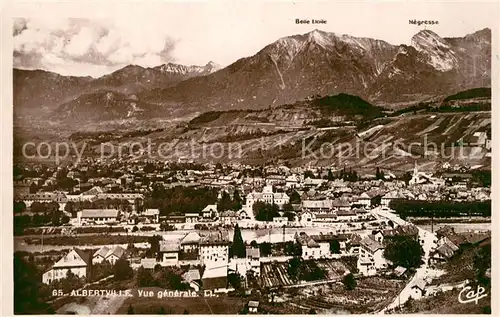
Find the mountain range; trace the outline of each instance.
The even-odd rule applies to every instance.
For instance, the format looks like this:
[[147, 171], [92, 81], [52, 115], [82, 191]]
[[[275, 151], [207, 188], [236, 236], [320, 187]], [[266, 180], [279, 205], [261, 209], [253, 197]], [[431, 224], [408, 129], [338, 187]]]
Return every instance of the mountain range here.
[[373, 104], [382, 106], [397, 103], [407, 103], [429, 99], [476, 87], [491, 87], [491, 29], [484, 29], [460, 38], [443, 38], [429, 30], [423, 30], [412, 36], [411, 45], [393, 45], [381, 40], [360, 38], [315, 30], [308, 33], [281, 38], [265, 47], [253, 56], [242, 58], [222, 69], [211, 62], [204, 66], [186, 66], [169, 63], [158, 67], [148, 68], [131, 65], [99, 78], [63, 76], [45, 71], [14, 70], [14, 109], [17, 123], [21, 125], [25, 117], [40, 116], [50, 121], [70, 125], [75, 123], [96, 122], [106, 120], [141, 119], [186, 116], [214, 110], [245, 109], [260, 109], [287, 104], [313, 96], [323, 96], [344, 93], [356, 95]]

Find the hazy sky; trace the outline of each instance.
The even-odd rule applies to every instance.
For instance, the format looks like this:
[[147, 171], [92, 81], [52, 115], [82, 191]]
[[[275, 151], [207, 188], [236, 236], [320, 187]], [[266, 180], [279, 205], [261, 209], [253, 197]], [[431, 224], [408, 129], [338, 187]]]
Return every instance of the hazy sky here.
[[[99, 76], [130, 64], [145, 66], [156, 66], [168, 62], [173, 62], [190, 65], [203, 65], [211, 61], [226, 66], [240, 58], [253, 55], [265, 46], [281, 37], [308, 32], [316, 28], [333, 33], [381, 39], [393, 44], [409, 44], [412, 36], [420, 30], [427, 27], [443, 37], [460, 37], [487, 27], [494, 29], [496, 22], [496, 3], [407, 2], [393, 3], [358, 2], [354, 3], [318, 2], [269, 2], [257, 1], [244, 3], [240, 1], [225, 2], [219, 1], [182, 3], [151, 1], [139, 3], [124, 3], [108, 1], [99, 5], [82, 2], [78, 5], [49, 3], [37, 4], [19, 4], [13, 9], [14, 23], [14, 66], [22, 68], [39, 68], [67, 75], [84, 75]], [[295, 25], [295, 18], [306, 19], [326, 19], [328, 24], [314, 25]], [[410, 19], [425, 20], [437, 20], [440, 24], [429, 26], [408, 24]]]

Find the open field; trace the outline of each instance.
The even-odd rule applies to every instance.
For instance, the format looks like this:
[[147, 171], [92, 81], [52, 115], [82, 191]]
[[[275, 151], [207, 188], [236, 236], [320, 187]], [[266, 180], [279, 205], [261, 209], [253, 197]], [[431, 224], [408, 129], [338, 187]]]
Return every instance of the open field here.
[[238, 314], [248, 302], [248, 300], [236, 297], [221, 296], [219, 297], [195, 297], [175, 298], [177, 297], [159, 299], [158, 297], [147, 298], [143, 297], [131, 297], [126, 299], [116, 312], [118, 314], [127, 314], [127, 310], [131, 304], [135, 314], [159, 314], [162, 306], [164, 311], [164, 312], [170, 314], [181, 314], [185, 313], [194, 314]]
[[445, 292], [432, 297], [424, 298], [417, 300], [415, 300], [408, 304], [400, 311], [397, 313], [413, 314], [415, 313], [422, 314], [491, 314], [491, 293], [488, 292], [488, 296], [480, 299], [477, 304], [475, 302], [461, 303], [458, 300], [460, 290], [452, 290], [454, 291]]
[[354, 313], [366, 313], [375, 312], [381, 309], [394, 300], [394, 298], [405, 285], [405, 281], [401, 280], [391, 280], [378, 277], [371, 277], [367, 278], [362, 278], [357, 281], [357, 286], [354, 290], [350, 291], [345, 290], [344, 286], [341, 282], [333, 284], [313, 286], [301, 289], [298, 298], [294, 298], [295, 303], [305, 308], [314, 309], [319, 312], [330, 313], [339, 313], [343, 312]]

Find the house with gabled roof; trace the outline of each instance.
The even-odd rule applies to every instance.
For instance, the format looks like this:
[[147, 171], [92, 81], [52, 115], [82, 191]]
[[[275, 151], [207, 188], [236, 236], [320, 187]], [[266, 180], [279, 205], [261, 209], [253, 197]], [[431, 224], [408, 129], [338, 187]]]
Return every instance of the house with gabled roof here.
[[103, 246], [93, 254], [92, 259], [92, 264], [101, 263], [104, 261], [106, 261], [113, 265], [120, 259], [125, 256], [125, 250], [120, 246], [115, 246], [111, 248], [106, 246]]
[[42, 282], [45, 284], [49, 284], [54, 281], [62, 279], [67, 277], [68, 271], [79, 277], [84, 278], [90, 276], [92, 264], [91, 256], [91, 252], [84, 251], [78, 248], [74, 248], [57, 262], [47, 271], [43, 273], [42, 278]]
[[418, 279], [415, 283], [415, 284], [411, 286], [410, 296], [414, 299], [419, 299], [425, 295], [426, 285], [426, 281], [423, 279]]
[[372, 271], [372, 265], [375, 270], [379, 270], [387, 267], [387, 262], [383, 255], [384, 251], [384, 247], [380, 242], [376, 241], [374, 236], [370, 235], [360, 240], [360, 251], [359, 255], [358, 268], [360, 263], [366, 264], [367, 263], [371, 263], [367, 270]]
[[177, 266], [179, 262], [180, 242], [181, 241], [173, 240], [164, 240], [159, 242], [159, 254], [161, 258], [162, 266]]
[[103, 246], [94, 253], [92, 259], [92, 264], [101, 263], [106, 260], [106, 256], [110, 250], [110, 248], [106, 246]]
[[189, 251], [198, 250], [199, 248], [201, 237], [198, 232], [194, 231], [187, 233], [182, 239], [181, 237], [180, 243], [182, 251], [189, 252]]
[[142, 216], [146, 218], [153, 223], [158, 223], [159, 221], [159, 216], [160, 214], [159, 209], [146, 209], [142, 214]]
[[210, 204], [206, 206], [201, 212], [203, 218], [213, 218], [218, 216], [217, 204]]
[[108, 224], [113, 223], [118, 221], [118, 217], [119, 213], [117, 209], [85, 209], [77, 212], [77, 223], [81, 226], [87, 224]]
[[202, 283], [204, 292], [219, 293], [226, 293], [233, 290], [229, 285], [227, 276], [228, 274], [228, 268], [227, 263], [217, 266], [207, 267], [204, 272], [202, 278]]
[[196, 291], [199, 291], [201, 287], [201, 278], [200, 273], [198, 269], [191, 269], [182, 275], [183, 278], [190, 286], [192, 288]]
[[319, 243], [318, 243], [307, 234], [308, 233], [303, 232], [297, 233], [296, 231], [294, 239], [301, 245], [302, 251], [302, 258], [307, 259], [319, 258], [323, 255], [324, 255], [321, 248]]

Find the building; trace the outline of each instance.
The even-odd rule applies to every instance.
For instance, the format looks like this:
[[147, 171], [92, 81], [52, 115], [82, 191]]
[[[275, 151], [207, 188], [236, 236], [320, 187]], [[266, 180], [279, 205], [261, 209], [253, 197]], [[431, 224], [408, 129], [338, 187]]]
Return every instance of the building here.
[[296, 188], [299, 186], [300, 182], [299, 178], [294, 174], [289, 176], [285, 179], [285, 187], [290, 188]]
[[358, 264], [358, 268], [362, 274], [366, 272], [366, 275], [372, 275], [371, 273], [375, 270], [383, 269], [387, 267], [387, 262], [383, 256], [384, 250], [384, 246], [380, 243], [372, 236], [368, 236], [360, 241], [360, 248]]
[[371, 197], [365, 192], [359, 196], [356, 204], [361, 205], [367, 207], [369, 207], [371, 204]]
[[260, 274], [260, 250], [257, 246], [256, 248], [252, 247], [248, 247], [246, 248], [246, 252], [247, 264], [248, 268], [254, 272], [255, 276], [259, 276]]
[[199, 214], [197, 213], [186, 213], [185, 216], [185, 222], [188, 223], [197, 223], [199, 218]]
[[201, 236], [196, 231], [192, 231], [192, 232], [187, 233], [180, 241], [181, 250], [185, 252], [192, 252], [199, 249], [200, 239], [201, 241]]
[[248, 304], [248, 312], [251, 313], [258, 313], [259, 301], [249, 301]]
[[77, 212], [77, 222], [80, 226], [92, 224], [108, 224], [117, 223], [119, 214], [118, 210], [114, 209], [85, 209]]
[[219, 219], [221, 223], [227, 225], [231, 225], [236, 223], [238, 219], [237, 213], [235, 211], [231, 210], [227, 210], [220, 213]]
[[355, 210], [350, 209], [344, 210], [346, 209], [340, 209], [336, 211], [337, 219], [339, 221], [345, 222], [349, 222], [356, 221], [357, 219], [357, 215]]
[[154, 223], [158, 223], [159, 221], [159, 213], [160, 215], [159, 209], [146, 209], [142, 214], [143, 218], [144, 217], [151, 221], [150, 222]]
[[346, 250], [348, 253], [358, 255], [360, 252], [360, 243], [362, 239], [360, 235], [356, 234], [351, 234], [351, 238], [350, 239], [346, 244]]
[[203, 218], [208, 219], [214, 218], [218, 216], [217, 204], [212, 204], [211, 205], [207, 205], [201, 212]]
[[407, 225], [403, 225], [397, 227], [393, 229], [389, 229], [379, 230], [374, 236], [376, 241], [380, 242], [381, 244], [386, 239], [390, 239], [396, 237], [409, 237], [415, 240], [418, 240], [419, 235], [419, 231], [417, 227], [411, 224]]
[[101, 263], [104, 261], [106, 261], [113, 265], [115, 264], [117, 260], [121, 259], [124, 255], [125, 254], [125, 250], [121, 247], [120, 246], [116, 246], [112, 248], [106, 247], [108, 246], [103, 246], [93, 254], [92, 259], [92, 264]]
[[273, 217], [273, 223], [279, 225], [287, 225], [288, 223], [288, 218], [286, 217]]
[[231, 290], [228, 285], [228, 280], [227, 275], [228, 271], [227, 264], [222, 264], [222, 266], [220, 262], [218, 266], [207, 267], [203, 274], [202, 281], [203, 289], [206, 296], [207, 293], [226, 293]]
[[165, 241], [165, 240], [159, 242], [159, 253], [161, 260], [161, 265], [164, 266], [178, 266], [180, 247], [180, 242], [175, 240], [169, 240]]
[[[295, 233], [295, 240], [301, 245], [302, 251], [302, 259], [317, 259], [325, 255], [326, 255], [327, 251], [325, 249], [323, 245], [323, 247], [308, 235], [304, 232], [299, 233]], [[328, 255], [329, 253], [329, 247], [328, 249]]]
[[302, 213], [301, 213], [299, 217], [299, 222], [303, 225], [307, 225], [305, 226], [312, 224], [315, 219], [315, 215], [311, 212], [310, 211], [306, 211]]
[[274, 193], [272, 185], [269, 185], [264, 187], [262, 192], [255, 192], [249, 193], [246, 197], [246, 207], [251, 210], [255, 202], [263, 202], [267, 204], [274, 204], [281, 208], [285, 205], [289, 203], [289, 196], [285, 193]]
[[200, 290], [201, 286], [201, 278], [200, 273], [198, 269], [191, 269], [182, 275], [183, 278], [190, 286], [192, 288], [197, 292]]
[[144, 199], [144, 195], [139, 193], [99, 193], [101, 194], [97, 194], [97, 199], [102, 200], [110, 199], [121, 200], [125, 200], [129, 202], [132, 206], [134, 209], [136, 200], [142, 200]]
[[200, 253], [200, 261], [202, 265], [211, 266], [218, 266], [222, 264], [228, 264], [229, 258], [229, 249], [230, 241], [227, 232], [218, 231], [218, 232], [211, 233], [205, 236], [200, 239]]
[[303, 200], [301, 205], [302, 209], [304, 212], [308, 211], [313, 213], [316, 214], [328, 214], [332, 213], [333, 209], [332, 206], [332, 201], [328, 199], [324, 199], [326, 200]]
[[69, 271], [75, 275], [84, 278], [90, 275], [92, 264], [91, 253], [82, 250], [77, 248], [73, 248], [72, 250], [57, 262], [47, 271], [42, 275], [42, 282], [45, 284], [49, 284], [54, 281], [62, 279], [66, 277]]
[[412, 298], [417, 300], [421, 298], [425, 295], [426, 283], [424, 279], [418, 279], [412, 287], [411, 285], [410, 294], [410, 295]]

